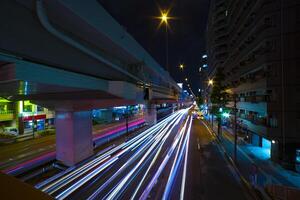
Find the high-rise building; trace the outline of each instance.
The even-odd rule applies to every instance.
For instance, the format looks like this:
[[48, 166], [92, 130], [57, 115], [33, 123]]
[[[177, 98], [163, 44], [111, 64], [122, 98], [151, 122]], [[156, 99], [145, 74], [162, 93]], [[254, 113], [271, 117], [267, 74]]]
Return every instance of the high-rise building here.
[[[300, 1], [290, 0], [212, 0], [210, 10], [207, 34], [208, 72], [209, 78], [213, 78], [217, 68], [221, 68], [225, 76], [225, 82], [230, 91], [237, 96], [238, 123], [241, 131], [245, 133], [249, 138], [249, 142], [260, 147], [270, 149], [270, 155], [272, 160], [276, 161], [292, 168], [295, 162], [296, 151], [300, 149]], [[229, 107], [234, 106], [230, 102]]]

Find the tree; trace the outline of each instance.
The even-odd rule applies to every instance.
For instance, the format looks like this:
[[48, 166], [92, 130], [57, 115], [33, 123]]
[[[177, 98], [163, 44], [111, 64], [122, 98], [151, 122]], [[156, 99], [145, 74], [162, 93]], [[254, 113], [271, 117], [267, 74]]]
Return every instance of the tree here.
[[203, 97], [201, 96], [197, 96], [196, 98], [196, 102], [199, 108], [204, 102]]
[[211, 112], [213, 116], [214, 115], [217, 116], [218, 126], [218, 136], [221, 132], [221, 127], [222, 111], [225, 107], [228, 102], [229, 96], [230, 95], [226, 92], [226, 88], [224, 85], [225, 76], [224, 76], [222, 68], [218, 68], [215, 76], [213, 80], [212, 91], [210, 97], [210, 99], [212, 104], [212, 108]]

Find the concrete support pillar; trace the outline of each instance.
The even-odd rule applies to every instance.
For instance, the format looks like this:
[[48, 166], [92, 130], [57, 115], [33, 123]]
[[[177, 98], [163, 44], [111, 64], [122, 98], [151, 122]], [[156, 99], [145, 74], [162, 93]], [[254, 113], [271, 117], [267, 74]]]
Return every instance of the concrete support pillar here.
[[157, 123], [157, 113], [156, 106], [157, 105], [153, 104], [148, 103], [147, 105], [146, 103], [145, 118], [145, 122], [149, 124], [149, 125], [153, 125]]
[[70, 112], [66, 111], [56, 111], [56, 117], [55, 121], [56, 131], [56, 158], [64, 164], [68, 166], [72, 166], [81, 161], [87, 158], [93, 154], [92, 129], [92, 116], [91, 111]]
[[21, 113], [23, 112], [23, 101], [18, 101], [17, 103], [16, 101], [15, 108], [16, 111], [14, 119], [14, 123], [13, 127], [14, 126], [18, 129], [19, 135], [25, 134], [24, 133], [24, 124], [23, 117]]

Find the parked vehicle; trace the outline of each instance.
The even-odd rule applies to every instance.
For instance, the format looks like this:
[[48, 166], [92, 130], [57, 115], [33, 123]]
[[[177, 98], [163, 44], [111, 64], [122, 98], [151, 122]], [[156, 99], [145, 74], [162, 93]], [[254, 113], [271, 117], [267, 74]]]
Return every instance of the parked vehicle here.
[[5, 134], [17, 136], [18, 134], [18, 129], [15, 127], [5, 127], [4, 130], [3, 134], [4, 133]]

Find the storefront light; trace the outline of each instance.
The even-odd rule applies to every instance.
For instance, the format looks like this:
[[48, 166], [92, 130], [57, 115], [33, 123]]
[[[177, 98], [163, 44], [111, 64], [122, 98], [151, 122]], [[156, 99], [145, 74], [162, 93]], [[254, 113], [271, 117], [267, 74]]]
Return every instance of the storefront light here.
[[222, 116], [226, 118], [229, 118], [230, 114], [228, 113], [223, 113]]
[[277, 142], [274, 140], [272, 140], [272, 144], [275, 144]]

